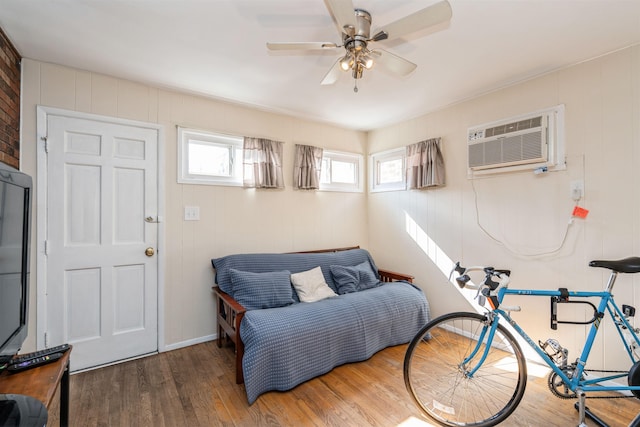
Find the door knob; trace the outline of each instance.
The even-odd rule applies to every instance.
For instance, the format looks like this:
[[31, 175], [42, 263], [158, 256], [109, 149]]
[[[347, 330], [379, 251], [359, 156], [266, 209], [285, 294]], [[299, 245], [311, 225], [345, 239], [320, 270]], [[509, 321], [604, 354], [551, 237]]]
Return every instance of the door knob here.
[[153, 247], [147, 247], [145, 251], [145, 255], [149, 257], [153, 256], [155, 253], [155, 251]]

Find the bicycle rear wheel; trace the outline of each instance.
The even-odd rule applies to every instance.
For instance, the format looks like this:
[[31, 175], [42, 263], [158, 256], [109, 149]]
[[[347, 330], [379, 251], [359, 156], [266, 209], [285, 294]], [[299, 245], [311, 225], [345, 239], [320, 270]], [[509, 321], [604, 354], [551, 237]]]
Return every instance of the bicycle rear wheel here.
[[[525, 392], [527, 373], [525, 359], [519, 345], [510, 332], [499, 323], [492, 344], [486, 347], [490, 326], [486, 316], [474, 313], [452, 313], [432, 320], [414, 337], [407, 350], [404, 362], [404, 380], [409, 393], [422, 412], [434, 420], [446, 426], [469, 426], [482, 427], [493, 426], [503, 421], [515, 410]], [[475, 373], [469, 374], [481, 359], [486, 349], [486, 359]]]

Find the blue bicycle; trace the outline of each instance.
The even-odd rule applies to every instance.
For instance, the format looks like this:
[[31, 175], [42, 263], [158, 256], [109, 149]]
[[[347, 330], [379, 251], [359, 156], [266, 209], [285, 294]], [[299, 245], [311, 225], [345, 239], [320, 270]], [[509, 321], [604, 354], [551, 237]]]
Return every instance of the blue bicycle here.
[[[545, 290], [509, 289], [510, 271], [484, 267], [462, 267], [458, 262], [453, 270], [460, 275], [456, 281], [461, 288], [477, 289], [478, 304], [490, 306], [484, 314], [459, 312], [444, 315], [431, 321], [420, 330], [409, 345], [404, 359], [404, 380], [410, 395], [424, 414], [442, 425], [449, 426], [493, 426], [503, 421], [516, 409], [524, 394], [527, 378], [527, 365], [524, 355], [511, 330], [528, 343], [551, 369], [547, 382], [552, 393], [561, 398], [576, 398], [580, 426], [585, 426], [585, 416], [590, 415], [585, 405], [586, 393], [621, 392], [640, 398], [640, 330], [633, 328], [628, 319], [634, 316], [636, 308], [626, 305], [619, 307], [616, 303], [612, 292], [618, 273], [640, 273], [640, 256], [614, 261], [591, 261], [588, 265], [612, 270], [605, 288], [602, 292], [558, 290]], [[555, 330], [558, 324], [590, 324], [587, 337], [580, 356], [571, 364], [568, 360], [568, 351], [553, 339], [535, 343], [509, 314], [521, 308], [505, 306], [502, 302], [507, 295], [535, 296], [550, 297], [550, 327]], [[601, 324], [605, 317], [611, 318], [630, 361], [629, 367], [621, 371], [592, 370], [587, 368], [588, 358]], [[583, 304], [593, 310], [593, 318], [586, 322], [558, 321], [558, 306], [567, 303]], [[473, 283], [469, 275], [472, 271], [482, 271], [485, 277], [479, 285]], [[589, 301], [590, 297], [599, 299], [596, 305]]]

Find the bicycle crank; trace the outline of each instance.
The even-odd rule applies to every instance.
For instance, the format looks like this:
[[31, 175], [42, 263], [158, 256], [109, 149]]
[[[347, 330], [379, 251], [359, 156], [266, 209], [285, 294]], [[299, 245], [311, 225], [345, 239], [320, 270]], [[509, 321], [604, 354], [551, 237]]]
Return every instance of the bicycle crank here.
[[[547, 383], [550, 391], [554, 395], [559, 398], [564, 399], [572, 399], [577, 397], [577, 394], [569, 389], [569, 388], [558, 374], [552, 371], [549, 375], [547, 379]], [[570, 379], [573, 372], [568, 370], [564, 372]]]
[[[554, 396], [563, 399], [570, 399], [577, 398], [577, 394], [570, 389], [556, 372], [552, 371], [548, 376], [547, 381], [548, 388]], [[640, 362], [637, 362], [629, 372], [629, 385], [640, 385]], [[633, 396], [621, 395], [588, 396], [591, 399], [601, 399], [624, 398], [636, 397], [640, 398], [640, 392], [632, 391]], [[571, 379], [573, 375], [576, 364], [572, 364], [562, 371]], [[618, 371], [598, 370], [585, 370], [585, 373], [596, 372], [616, 372], [623, 373]]]

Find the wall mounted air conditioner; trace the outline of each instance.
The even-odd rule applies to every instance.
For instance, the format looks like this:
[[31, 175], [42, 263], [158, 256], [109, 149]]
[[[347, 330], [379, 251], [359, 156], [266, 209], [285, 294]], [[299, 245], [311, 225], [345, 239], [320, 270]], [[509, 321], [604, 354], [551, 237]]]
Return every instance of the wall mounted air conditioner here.
[[470, 177], [478, 175], [535, 169], [547, 171], [565, 169], [564, 150], [564, 106], [560, 105], [552, 108], [472, 127], [468, 131], [468, 173]]

